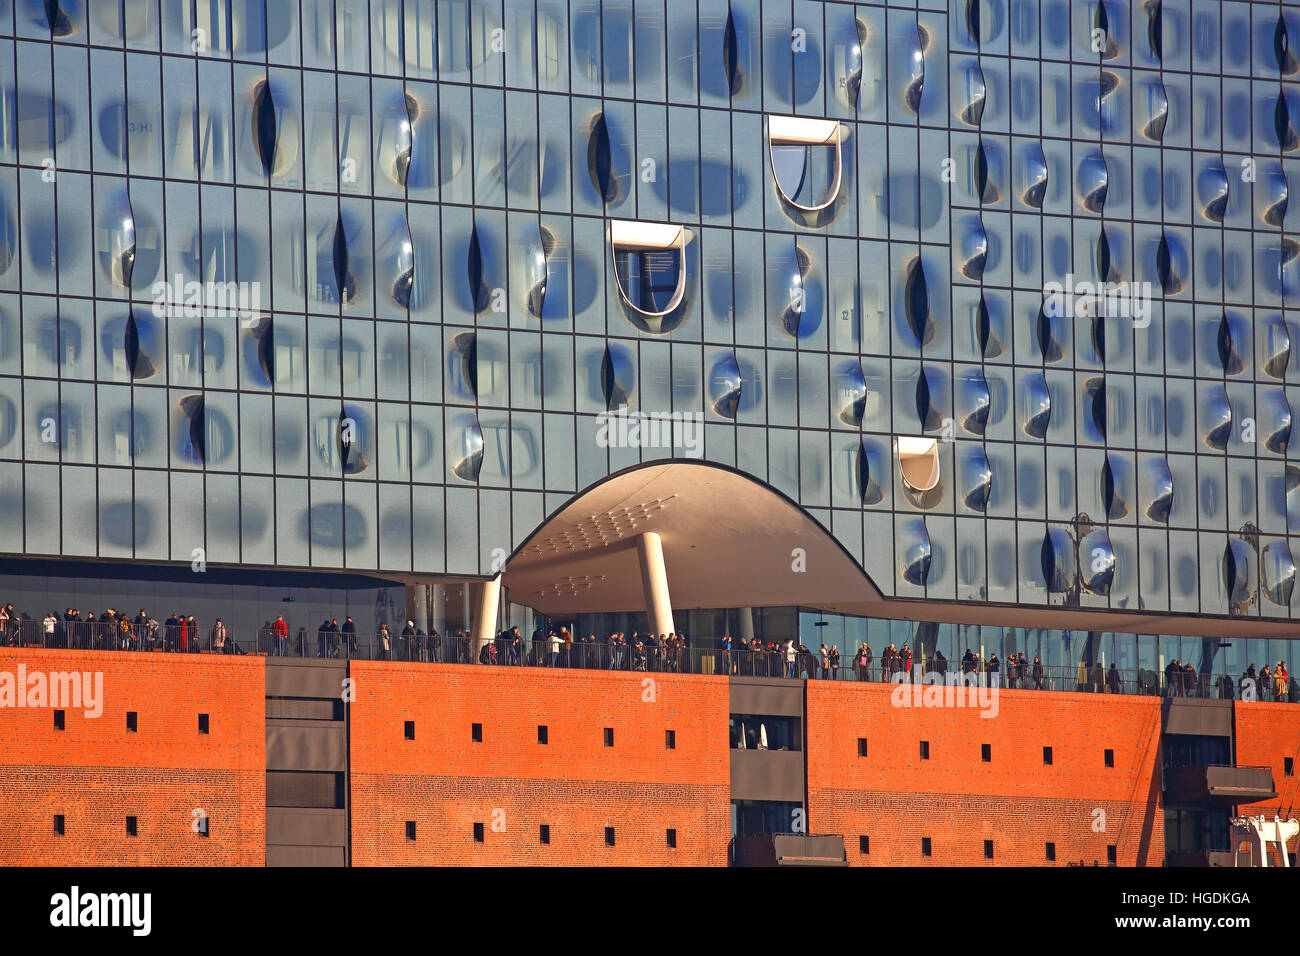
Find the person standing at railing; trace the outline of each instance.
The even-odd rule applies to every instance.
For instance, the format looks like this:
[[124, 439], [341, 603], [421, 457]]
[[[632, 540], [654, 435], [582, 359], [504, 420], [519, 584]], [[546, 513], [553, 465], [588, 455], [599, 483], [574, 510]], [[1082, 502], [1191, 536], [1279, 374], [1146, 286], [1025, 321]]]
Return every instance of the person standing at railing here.
[[347, 655], [350, 657], [356, 653], [357, 649], [357, 630], [356, 625], [352, 617], [347, 616], [341, 628], [342, 638]]
[[43, 645], [48, 648], [55, 646], [55, 642], [58, 619], [54, 612], [49, 611], [43, 621]]
[[221, 619], [217, 618], [210, 631], [210, 644], [213, 651], [218, 654], [226, 654], [226, 646], [227, 630]]
[[1112, 662], [1110, 665], [1106, 675], [1106, 688], [1108, 693], [1115, 694], [1120, 694], [1122, 691], [1122, 685], [1121, 676], [1118, 671], [1116, 663]]
[[1274, 697], [1277, 702], [1286, 702], [1289, 695], [1289, 675], [1286, 669], [1284, 661], [1279, 661], [1274, 670]]
[[287, 648], [288, 627], [282, 615], [277, 615], [276, 621], [272, 624], [272, 634], [275, 646], [275, 652], [277, 656], [285, 656]]
[[1044, 668], [1038, 655], [1036, 655], [1032, 664], [1032, 674], [1035, 684], [1035, 689], [1040, 691], [1044, 689]]
[[379, 660], [388, 660], [390, 656], [390, 635], [386, 621], [380, 624], [376, 637], [378, 645], [377, 654]]

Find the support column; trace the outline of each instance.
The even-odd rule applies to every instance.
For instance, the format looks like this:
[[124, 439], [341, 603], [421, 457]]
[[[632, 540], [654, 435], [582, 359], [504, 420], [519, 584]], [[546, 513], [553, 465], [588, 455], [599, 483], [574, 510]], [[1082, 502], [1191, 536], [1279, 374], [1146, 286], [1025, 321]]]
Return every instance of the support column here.
[[644, 532], [636, 539], [649, 625], [654, 634], [669, 634], [675, 631], [660, 536], [655, 532]]
[[738, 637], [746, 641], [752, 641], [754, 637], [754, 625], [752, 608], [748, 607], [738, 608], [738, 628], [739, 632]]
[[499, 574], [488, 580], [482, 582], [476, 614], [473, 620], [473, 641], [474, 663], [478, 660], [478, 654], [484, 646], [495, 638], [499, 607], [501, 577]]

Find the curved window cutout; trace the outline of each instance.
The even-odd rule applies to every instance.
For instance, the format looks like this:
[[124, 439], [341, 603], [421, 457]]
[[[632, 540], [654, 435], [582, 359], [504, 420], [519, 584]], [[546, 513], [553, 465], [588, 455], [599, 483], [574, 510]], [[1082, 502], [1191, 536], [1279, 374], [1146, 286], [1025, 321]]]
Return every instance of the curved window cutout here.
[[1277, 97], [1273, 116], [1275, 132], [1279, 146], [1283, 152], [1289, 152], [1294, 150], [1300, 142], [1291, 123], [1289, 104], [1286, 97], [1285, 92], [1280, 91]]
[[643, 331], [658, 335], [669, 332], [678, 326], [684, 316], [687, 279], [685, 248], [690, 239], [690, 232], [683, 226], [619, 220], [612, 220], [608, 229], [616, 283], [620, 301], [630, 320]]
[[1296, 574], [1296, 568], [1289, 545], [1285, 540], [1274, 540], [1266, 544], [1261, 553], [1261, 590], [1271, 603], [1284, 608], [1289, 607], [1294, 589]]
[[1031, 208], [1042, 209], [1049, 180], [1049, 169], [1041, 144], [1037, 142], [1030, 142], [1024, 146], [1021, 153], [1023, 174], [1020, 196], [1023, 203]]
[[1126, 490], [1129, 484], [1127, 464], [1123, 460], [1107, 453], [1100, 477], [1100, 493], [1107, 520], [1112, 521], [1120, 520], [1127, 516], [1129, 508], [1126, 499]]
[[965, 430], [977, 436], [984, 436], [991, 410], [991, 393], [982, 369], [974, 368], [960, 376], [959, 394], [960, 406], [963, 410], [960, 423]]
[[931, 431], [944, 427], [944, 413], [948, 407], [947, 400], [947, 381], [942, 369], [933, 365], [922, 365], [917, 376], [915, 396], [917, 415], [923, 431]]
[[1089, 412], [1089, 420], [1096, 432], [1096, 437], [1104, 441], [1108, 432], [1107, 388], [1104, 376], [1095, 376], [1085, 380], [1083, 384], [1084, 402]]
[[390, 294], [394, 302], [402, 309], [411, 308], [415, 279], [415, 252], [408, 225], [403, 217], [396, 227], [392, 246], [389, 250], [388, 261], [392, 270], [389, 274], [392, 278]]
[[1263, 176], [1262, 188], [1265, 204], [1261, 212], [1261, 218], [1264, 223], [1275, 228], [1283, 227], [1289, 204], [1289, 185], [1286, 175], [1279, 169], [1275, 167]]
[[714, 363], [710, 372], [709, 391], [712, 410], [720, 417], [735, 420], [739, 410], [743, 387], [741, 372], [737, 361], [733, 353], [724, 353]]
[[1096, 246], [1096, 262], [1098, 274], [1103, 281], [1113, 281], [1118, 277], [1114, 268], [1109, 237], [1104, 227], [1100, 230]]
[[1243, 614], [1255, 599], [1254, 551], [1250, 544], [1238, 537], [1230, 536], [1224, 550], [1221, 565], [1221, 574], [1230, 613]]
[[119, 189], [107, 198], [101, 208], [101, 245], [99, 252], [101, 266], [112, 283], [122, 289], [130, 289], [136, 256], [136, 225], [129, 194], [126, 189]]
[[153, 377], [159, 371], [150, 353], [161, 355], [161, 344], [162, 336], [151, 317], [145, 317], [142, 322], [137, 320], [133, 309], [128, 314], [124, 334], [124, 354], [127, 370], [132, 380], [143, 380]]
[[[1105, 0], [1097, 0], [1093, 23], [1094, 31], [1100, 31], [1100, 35], [1105, 41], [1100, 51], [1100, 59], [1105, 60], [1113, 59], [1119, 55], [1118, 46], [1109, 31], [1109, 17]], [[1097, 43], [1093, 40], [1094, 51]], [[1094, 32], [1094, 37], [1098, 36]]]
[[1183, 290], [1188, 272], [1187, 265], [1187, 255], [1182, 243], [1177, 237], [1171, 238], [1169, 234], [1162, 231], [1156, 250], [1156, 265], [1157, 277], [1164, 295], [1176, 295]]
[[1097, 528], [1084, 536], [1080, 542], [1080, 557], [1079, 566], [1082, 571], [1082, 586], [1091, 593], [1105, 596], [1109, 594], [1114, 580], [1116, 565], [1116, 557], [1107, 532], [1104, 528]]
[[1161, 0], [1149, 0], [1144, 4], [1148, 17], [1148, 39], [1153, 56], [1158, 60], [1163, 60], [1163, 6]]
[[1099, 214], [1103, 211], [1108, 192], [1109, 172], [1105, 159], [1097, 152], [1085, 157], [1080, 161], [1077, 179], [1080, 203], [1088, 211]]
[[1216, 339], [1217, 353], [1221, 366], [1226, 374], [1235, 375], [1243, 371], [1245, 364], [1235, 342], [1248, 340], [1240, 326], [1241, 319], [1225, 311], [1221, 317]]
[[810, 227], [823, 225], [831, 220], [838, 209], [843, 179], [842, 143], [851, 134], [851, 128], [837, 121], [785, 116], [768, 116], [769, 154], [773, 180], [785, 211], [794, 220]]
[[1162, 142], [1169, 115], [1169, 101], [1165, 87], [1159, 79], [1155, 79], [1144, 85], [1146, 108], [1148, 119], [1142, 126], [1140, 132], [1147, 139], [1157, 143]]
[[1288, 325], [1279, 317], [1274, 316], [1263, 324], [1262, 334], [1258, 336], [1258, 346], [1261, 351], [1261, 368], [1263, 372], [1273, 378], [1281, 380], [1285, 377], [1291, 352], [1291, 339]]
[[981, 292], [975, 315], [975, 325], [976, 337], [982, 356], [987, 359], [995, 358], [1003, 353], [1003, 347], [1001, 341], [993, 332], [993, 323], [992, 314], [987, 300], [983, 292]]
[[1200, 390], [1200, 415], [1203, 441], [1209, 447], [1218, 451], [1224, 451], [1231, 435], [1233, 423], [1233, 413], [1225, 387], [1221, 385], [1205, 385]]
[[981, 65], [976, 61], [967, 66], [963, 72], [965, 84], [965, 103], [958, 114], [961, 121], [973, 127], [978, 127], [981, 122], [987, 100], [987, 87]]
[[369, 464], [369, 458], [364, 451], [371, 429], [370, 416], [362, 410], [353, 406], [341, 405], [335, 431], [335, 440], [340, 468], [345, 475], [358, 474], [366, 470]]
[[977, 513], [985, 513], [991, 495], [993, 479], [993, 471], [982, 444], [971, 442], [962, 442], [957, 445], [956, 466], [962, 502], [967, 509]]
[[477, 482], [483, 462], [484, 452], [483, 432], [474, 413], [463, 413], [453, 417], [449, 424], [449, 432], [447, 445], [448, 463], [451, 470], [458, 478], [468, 482]]
[[1148, 460], [1145, 466], [1146, 476], [1150, 497], [1145, 509], [1146, 516], [1157, 523], [1167, 524], [1173, 507], [1175, 490], [1172, 475], [1167, 462], [1164, 458], [1153, 458]]
[[835, 374], [835, 399], [837, 416], [841, 422], [852, 427], [860, 427], [864, 416], [869, 394], [866, 380], [859, 360], [849, 360], [840, 365]]
[[848, 32], [840, 28], [841, 40], [834, 45], [834, 52], [842, 58], [843, 79], [841, 85], [845, 105], [852, 109], [856, 109], [859, 99], [864, 67], [864, 52], [868, 39], [867, 25], [860, 18], [854, 17], [852, 36], [848, 38]]
[[399, 186], [406, 187], [414, 149], [414, 130], [419, 118], [420, 110], [418, 101], [409, 93], [403, 95], [404, 116], [400, 116], [394, 131], [391, 167], [393, 179]]
[[614, 171], [612, 144], [605, 115], [602, 111], [593, 118], [588, 141], [587, 161], [590, 178], [603, 202], [607, 204], [615, 203], [620, 197], [620, 182]]
[[1257, 411], [1260, 432], [1264, 446], [1273, 454], [1285, 456], [1289, 443], [1293, 423], [1292, 412], [1283, 389], [1261, 390], [1257, 398]]
[[1300, 62], [1290, 47], [1289, 33], [1283, 13], [1279, 10], [1278, 18], [1273, 32], [1273, 52], [1276, 64], [1280, 74], [1286, 76], [1294, 74], [1300, 66]]
[[635, 370], [634, 357], [625, 347], [615, 344], [607, 344], [601, 361], [601, 388], [607, 411], [625, 408], [629, 405], [635, 381]]
[[483, 254], [478, 232], [477, 223], [471, 229], [467, 252], [467, 276], [468, 288], [475, 313], [484, 312], [490, 304], [491, 292], [486, 281]]
[[905, 488], [922, 494], [937, 489], [941, 478], [937, 439], [923, 436], [899, 436], [896, 440], [900, 472]]
[[521, 284], [525, 291], [525, 305], [530, 315], [539, 320], [545, 318], [545, 303], [549, 273], [548, 268], [548, 259], [556, 244], [555, 236], [549, 229], [539, 224], [537, 230], [536, 239], [532, 239], [530, 229], [523, 243], [525, 247], [516, 264], [520, 273]]
[[925, 51], [929, 44], [929, 33], [918, 22], [914, 24], [914, 30], [904, 30], [905, 49], [901, 52], [905, 63], [906, 81], [903, 88], [903, 101], [911, 112], [919, 116], [919, 110], [924, 88], [925, 76]]
[[176, 435], [176, 454], [182, 460], [201, 467], [222, 462], [229, 456], [235, 445], [234, 431], [227, 417], [216, 409], [208, 408], [204, 395], [187, 395], [180, 399], [177, 406], [179, 417]]
[[269, 82], [263, 80], [258, 82], [254, 90], [253, 101], [254, 142], [264, 174], [269, 178], [275, 169], [276, 153], [278, 137], [278, 123], [274, 99]]
[[896, 543], [900, 560], [900, 576], [908, 583], [921, 587], [926, 585], [932, 564], [932, 551], [930, 538], [923, 519], [918, 517], [900, 521], [898, 527], [898, 539]]
[[74, 33], [73, 23], [57, 0], [43, 0], [45, 20], [52, 37], [57, 38], [64, 38], [70, 36]]
[[1022, 388], [1022, 429], [1029, 436], [1040, 440], [1045, 438], [1051, 420], [1051, 398], [1044, 376], [1040, 373], [1031, 373], [1024, 378]]
[[961, 232], [961, 245], [959, 270], [962, 275], [972, 281], [981, 281], [986, 267], [989, 247], [988, 236], [981, 218], [976, 215], [966, 219]]
[[978, 143], [974, 158], [974, 172], [976, 193], [980, 203], [986, 205], [996, 203], [1000, 197], [1000, 192], [996, 184], [991, 177], [989, 152], [982, 137]]
[[478, 397], [478, 346], [476, 332], [461, 332], [452, 338], [451, 351], [448, 357], [448, 382], [453, 394], [460, 398], [476, 401]]
[[1040, 568], [1047, 592], [1054, 594], [1061, 594], [1071, 591], [1075, 586], [1076, 570], [1074, 541], [1062, 527], [1049, 526], [1046, 531], [1040, 549]]
[[744, 70], [740, 61], [740, 46], [735, 14], [729, 4], [723, 39], [723, 63], [729, 95], [734, 97], [740, 94], [744, 85]]
[[357, 289], [356, 280], [350, 266], [350, 255], [346, 231], [341, 214], [337, 219], [331, 242], [331, 270], [338, 302], [343, 305], [349, 304], [355, 297]]
[[904, 309], [909, 325], [916, 339], [918, 346], [923, 346], [933, 339], [935, 330], [930, 309], [930, 299], [923, 261], [919, 255], [909, 262], [904, 290]]
[[869, 506], [878, 504], [884, 500], [885, 492], [882, 480], [887, 480], [888, 470], [885, 451], [874, 442], [864, 438], [859, 441], [857, 460], [857, 486], [862, 504]]
[[1223, 223], [1229, 199], [1230, 182], [1226, 169], [1221, 161], [1214, 159], [1200, 173], [1197, 178], [1203, 216], [1208, 220], [1217, 224]]

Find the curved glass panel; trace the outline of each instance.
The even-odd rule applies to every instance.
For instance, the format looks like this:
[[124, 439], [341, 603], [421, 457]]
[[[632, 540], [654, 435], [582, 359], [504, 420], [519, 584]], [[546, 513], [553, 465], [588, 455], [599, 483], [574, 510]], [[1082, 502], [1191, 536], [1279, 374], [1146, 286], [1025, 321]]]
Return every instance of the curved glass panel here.
[[627, 316], [640, 330], [656, 334], [671, 332], [680, 322], [684, 313], [687, 282], [685, 248], [690, 239], [690, 232], [682, 226], [614, 220], [609, 225], [609, 240], [619, 298]]
[[1074, 542], [1064, 528], [1049, 526], [1046, 531], [1040, 549], [1041, 572], [1049, 593], [1065, 593], [1075, 588], [1076, 569]]
[[477, 482], [483, 462], [484, 452], [484, 443], [483, 434], [476, 415], [466, 411], [451, 417], [448, 423], [447, 450], [449, 469], [459, 478], [468, 482]]
[[1081, 582], [1084, 588], [1095, 594], [1108, 595], [1115, 577], [1116, 559], [1108, 533], [1104, 528], [1098, 528], [1085, 535], [1080, 542], [1080, 552]]
[[742, 392], [742, 380], [739, 366], [733, 353], [728, 352], [718, 357], [712, 366], [709, 382], [709, 393], [711, 405], [714, 412], [721, 417], [734, 420], [739, 410]]
[[1222, 581], [1231, 613], [1244, 613], [1254, 600], [1256, 588], [1255, 563], [1255, 552], [1250, 544], [1238, 537], [1230, 536], [1224, 550], [1221, 565]]
[[992, 493], [993, 477], [992, 467], [981, 443], [963, 442], [957, 445], [955, 458], [957, 474], [956, 481], [961, 499], [966, 508], [976, 513], [984, 513]]
[[899, 522], [897, 547], [900, 560], [899, 574], [906, 582], [918, 586], [925, 586], [931, 570], [932, 555], [930, 538], [923, 518], [905, 519]]

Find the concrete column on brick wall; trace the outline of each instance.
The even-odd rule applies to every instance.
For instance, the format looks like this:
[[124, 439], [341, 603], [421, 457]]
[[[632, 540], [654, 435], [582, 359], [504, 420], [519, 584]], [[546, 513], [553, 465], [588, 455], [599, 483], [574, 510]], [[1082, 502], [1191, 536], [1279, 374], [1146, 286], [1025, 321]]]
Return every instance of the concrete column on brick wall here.
[[749, 607], [743, 607], [738, 609], [738, 637], [747, 641], [752, 641], [754, 637], [754, 631], [753, 610]]
[[667, 634], [675, 632], [671, 603], [660, 536], [654, 532], [645, 532], [637, 537], [637, 548], [641, 571], [647, 615], [653, 634]]
[[430, 625], [438, 630], [440, 634], [446, 634], [447, 630], [446, 618], [447, 612], [445, 586], [441, 584], [434, 584], [429, 586], [429, 595], [428, 608]]
[[481, 583], [477, 611], [473, 620], [473, 629], [475, 662], [480, 649], [495, 638], [499, 608], [501, 576], [499, 575]]

